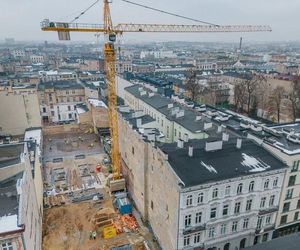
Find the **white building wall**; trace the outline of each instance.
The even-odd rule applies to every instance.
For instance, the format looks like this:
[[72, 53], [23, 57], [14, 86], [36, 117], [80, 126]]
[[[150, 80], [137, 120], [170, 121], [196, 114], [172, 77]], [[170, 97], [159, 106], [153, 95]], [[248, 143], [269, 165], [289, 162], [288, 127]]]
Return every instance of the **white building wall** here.
[[[181, 194], [180, 203], [179, 249], [183, 249], [191, 247], [199, 247], [205, 245], [206, 248], [212, 247], [223, 248], [226, 243], [231, 243], [231, 249], [239, 248], [240, 241], [246, 237], [246, 246], [253, 245], [254, 238], [257, 227], [257, 222], [259, 215], [259, 211], [266, 210], [273, 211], [268, 214], [259, 216], [262, 217], [261, 229], [275, 226], [276, 216], [280, 195], [281, 187], [284, 177], [284, 170], [280, 170], [252, 176], [228, 180], [223, 182], [215, 183], [203, 186], [198, 189]], [[183, 232], [198, 226], [203, 226], [203, 230], [200, 230], [191, 234], [183, 235]], [[252, 200], [251, 211], [246, 211], [247, 200]], [[202, 212], [201, 222], [196, 223], [196, 213]], [[186, 216], [191, 215], [191, 224], [188, 226], [185, 225]], [[244, 219], [249, 219], [248, 229], [243, 229], [243, 225]], [[210, 227], [215, 229], [215, 236], [210, 238], [209, 234]], [[249, 183], [254, 180], [254, 190], [249, 193]], [[240, 212], [235, 214], [235, 204], [240, 202]], [[237, 220], [237, 232], [232, 232], [232, 224]], [[242, 193], [237, 195], [237, 189], [239, 184], [243, 185]], [[211, 210], [216, 207], [216, 218], [211, 218]], [[217, 198], [212, 198], [213, 190], [218, 188], [218, 194]], [[224, 205], [228, 205], [228, 214], [223, 216], [223, 211]], [[226, 224], [226, 233], [221, 234], [221, 225]], [[261, 208], [261, 199], [266, 197], [265, 206]], [[200, 233], [200, 242], [196, 243], [195, 237], [197, 237], [197, 233]], [[269, 180], [269, 188], [264, 188], [264, 184], [267, 179]], [[187, 206], [187, 201], [191, 195], [192, 199], [192, 204]], [[203, 193], [203, 201], [198, 202], [198, 196]], [[225, 194], [226, 186], [230, 186], [230, 193]], [[274, 195], [274, 201], [270, 207], [270, 197]], [[266, 223], [266, 216], [271, 215], [270, 222]], [[269, 241], [272, 236], [272, 230], [267, 237]], [[183, 237], [190, 237], [189, 244], [187, 242]], [[273, 182], [277, 178], [277, 185], [273, 187]]]

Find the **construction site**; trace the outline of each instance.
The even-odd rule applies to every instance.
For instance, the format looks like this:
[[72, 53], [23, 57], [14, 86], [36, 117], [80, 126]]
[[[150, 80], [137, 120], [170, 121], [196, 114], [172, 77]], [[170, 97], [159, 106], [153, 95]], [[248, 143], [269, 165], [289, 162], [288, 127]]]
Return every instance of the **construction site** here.
[[[114, 249], [114, 247], [124, 247], [121, 249], [146, 249], [152, 245], [151, 249], [155, 249], [152, 235], [147, 228], [143, 226], [138, 214], [134, 210], [124, 194], [124, 193], [118, 198], [112, 195], [107, 185], [107, 181], [111, 171], [107, 160], [108, 156], [105, 152], [96, 135], [92, 133], [79, 131], [73, 132], [62, 133], [51, 135], [45, 133], [44, 140], [44, 206], [43, 249], [82, 249], [83, 244], [86, 249]], [[116, 204], [118, 199], [124, 202], [119, 206]], [[91, 232], [97, 235], [91, 238]]]

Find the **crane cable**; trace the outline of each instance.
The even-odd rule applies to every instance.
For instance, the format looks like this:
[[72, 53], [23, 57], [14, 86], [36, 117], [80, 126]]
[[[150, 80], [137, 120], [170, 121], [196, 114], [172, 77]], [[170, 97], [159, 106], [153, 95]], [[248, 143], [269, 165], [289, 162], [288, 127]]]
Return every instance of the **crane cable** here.
[[121, 1], [134, 5], [148, 9], [159, 12], [170, 15], [181, 18], [205, 24], [215, 26], [219, 26], [219, 25], [211, 23], [196, 19], [184, 16], [174, 13], [173, 13], [158, 9], [148, 6], [144, 5], [134, 2], [127, 0], [121, 0]]
[[97, 0], [87, 8], [84, 10], [69, 23], [72, 23], [77, 20], [89, 10], [97, 4], [100, 0]]

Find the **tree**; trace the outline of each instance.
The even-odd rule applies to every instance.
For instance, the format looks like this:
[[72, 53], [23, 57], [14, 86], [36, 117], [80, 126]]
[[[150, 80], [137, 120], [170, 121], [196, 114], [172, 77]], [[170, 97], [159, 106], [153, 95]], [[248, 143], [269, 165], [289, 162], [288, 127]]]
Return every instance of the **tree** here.
[[196, 70], [192, 68], [193, 69], [190, 69], [187, 75], [186, 86], [186, 90], [189, 94], [192, 101], [196, 103], [197, 102], [200, 95], [201, 86], [200, 85], [197, 80], [197, 74]]
[[237, 112], [241, 111], [243, 110], [243, 106], [246, 96], [246, 88], [244, 86], [243, 82], [239, 82], [235, 84], [234, 89], [234, 104]]
[[257, 98], [256, 97], [258, 86], [264, 82], [266, 82], [266, 78], [262, 75], [260, 75], [256, 74], [258, 75], [253, 75], [248, 78], [248, 79], [246, 78], [245, 82], [244, 82], [246, 90], [247, 100], [247, 111], [248, 115], [250, 115], [251, 107], [252, 106], [254, 102], [252, 101]]
[[279, 86], [272, 91], [272, 95], [270, 97], [269, 101], [270, 109], [271, 113], [277, 116], [277, 122], [280, 123], [280, 119], [281, 105], [283, 99], [284, 93], [284, 88]]
[[297, 117], [300, 113], [300, 80], [296, 80], [292, 82], [292, 87], [288, 94], [288, 98], [290, 101], [292, 112], [292, 117], [293, 121], [295, 121]]

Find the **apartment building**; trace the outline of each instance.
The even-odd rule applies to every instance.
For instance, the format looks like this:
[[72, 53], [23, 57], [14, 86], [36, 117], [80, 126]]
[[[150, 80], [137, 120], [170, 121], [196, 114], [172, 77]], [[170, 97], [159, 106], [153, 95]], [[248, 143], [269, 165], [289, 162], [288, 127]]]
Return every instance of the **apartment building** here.
[[30, 59], [31, 63], [35, 64], [38, 63], [44, 63], [45, 60], [43, 55], [30, 55]]
[[0, 134], [23, 135], [26, 129], [32, 127], [41, 127], [41, 117], [39, 108], [39, 104], [37, 91], [35, 85], [18, 85], [17, 87], [5, 86], [0, 89], [0, 112], [1, 116], [0, 123]]
[[84, 86], [80, 84], [75, 81], [53, 81], [49, 82], [44, 82], [38, 85], [38, 93], [40, 106], [40, 110], [42, 118], [44, 122], [50, 122], [54, 123], [63, 122], [73, 121], [77, 119], [76, 109], [76, 105], [85, 101], [85, 90]]
[[[183, 140], [179, 139], [177, 143], [160, 143], [154, 133], [145, 134], [155, 123], [146, 124], [147, 129], [143, 128], [141, 120], [137, 117], [134, 122], [130, 122], [122, 113], [119, 121], [120, 131], [120, 147], [122, 158], [123, 173], [126, 178], [131, 195], [144, 220], [148, 221], [162, 248], [167, 249], [240, 249], [251, 245], [270, 240], [275, 229], [276, 219], [280, 199], [280, 195], [286, 169], [285, 164], [263, 148], [251, 140], [237, 138], [232, 135], [222, 133], [213, 138], [198, 140]], [[136, 155], [140, 156], [138, 161]]]
[[211, 130], [213, 130], [214, 126], [210, 118], [199, 113], [193, 110], [178, 104], [173, 101], [139, 85], [134, 85], [125, 88], [125, 93], [124, 97], [125, 104], [135, 110], [142, 110], [145, 114], [149, 115], [156, 120], [156, 128], [160, 130], [166, 137], [166, 142], [174, 142], [187, 136], [191, 139], [200, 139], [207, 138]]
[[32, 176], [31, 159], [30, 160], [31, 155], [26, 142], [25, 143], [7, 144], [0, 146], [0, 229], [0, 248], [4, 250], [31, 249], [42, 250], [42, 214], [39, 208], [36, 193], [34, 181]]
[[276, 220], [276, 230], [273, 237], [275, 238], [300, 231], [300, 199], [299, 195], [300, 191], [300, 173], [299, 175], [300, 168], [299, 163], [300, 165], [300, 123], [293, 123], [289, 124], [280, 125], [269, 127], [265, 127], [259, 132], [253, 133], [249, 133], [248, 137], [254, 139], [269, 151], [286, 163], [288, 167], [282, 187], [282, 194], [280, 199], [279, 210]]

